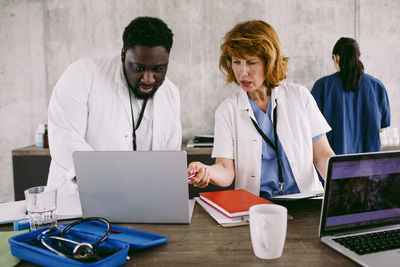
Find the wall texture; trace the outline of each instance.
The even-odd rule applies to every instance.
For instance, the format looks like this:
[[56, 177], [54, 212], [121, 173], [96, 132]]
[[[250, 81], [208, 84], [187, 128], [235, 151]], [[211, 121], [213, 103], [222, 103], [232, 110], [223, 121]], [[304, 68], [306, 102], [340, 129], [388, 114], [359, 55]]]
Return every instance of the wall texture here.
[[67, 1], [35, 0], [0, 0], [0, 191], [0, 202], [13, 200], [11, 150], [33, 144], [37, 123], [46, 122], [46, 109], [54, 85], [67, 66], [76, 59], [87, 56], [119, 53], [122, 45], [121, 36], [124, 28], [134, 17], [146, 15], [159, 17], [166, 21], [175, 34], [168, 75], [179, 87], [182, 100], [182, 120], [184, 140], [196, 134], [212, 134], [214, 111], [221, 100], [239, 89], [233, 85], [226, 85], [224, 78], [218, 68], [219, 47], [223, 35], [238, 22], [251, 19], [263, 19], [272, 25], [280, 37], [284, 53], [290, 57], [288, 80], [302, 84], [311, 89], [315, 80], [334, 71], [331, 55], [332, 47], [340, 36], [349, 36], [359, 40], [364, 64], [367, 72], [379, 78], [386, 85], [391, 103], [392, 126], [400, 127], [399, 109], [400, 93], [397, 89], [400, 82], [400, 75], [394, 71], [400, 59], [400, 16], [400, 0], [283, 0], [279, 1], [269, 0], [135, 0], [110, 1], [104, 0], [71, 0]]

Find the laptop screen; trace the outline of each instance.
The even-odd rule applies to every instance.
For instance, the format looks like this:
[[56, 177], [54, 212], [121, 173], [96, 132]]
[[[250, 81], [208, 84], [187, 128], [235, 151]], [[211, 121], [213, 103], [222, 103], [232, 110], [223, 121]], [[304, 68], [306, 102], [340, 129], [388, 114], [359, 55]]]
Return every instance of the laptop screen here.
[[379, 153], [370, 153], [336, 156], [331, 158], [329, 164], [326, 193], [321, 223], [321, 232], [333, 232], [362, 227], [368, 227], [400, 222], [400, 152], [381, 152]]

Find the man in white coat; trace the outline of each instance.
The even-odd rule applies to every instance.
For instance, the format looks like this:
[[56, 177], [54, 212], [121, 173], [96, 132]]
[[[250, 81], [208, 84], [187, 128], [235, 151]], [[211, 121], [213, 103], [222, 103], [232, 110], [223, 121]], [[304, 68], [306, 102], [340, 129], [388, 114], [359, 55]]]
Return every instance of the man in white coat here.
[[137, 17], [125, 29], [123, 35], [123, 47], [120, 55], [108, 57], [94, 57], [81, 59], [71, 64], [58, 81], [51, 96], [48, 112], [49, 145], [52, 158], [47, 185], [58, 188], [58, 206], [80, 204], [72, 158], [73, 151], [92, 150], [179, 150], [181, 146], [182, 134], [180, 119], [180, 100], [178, 88], [166, 77], [170, 51], [173, 41], [173, 33], [162, 20], [150, 17]]

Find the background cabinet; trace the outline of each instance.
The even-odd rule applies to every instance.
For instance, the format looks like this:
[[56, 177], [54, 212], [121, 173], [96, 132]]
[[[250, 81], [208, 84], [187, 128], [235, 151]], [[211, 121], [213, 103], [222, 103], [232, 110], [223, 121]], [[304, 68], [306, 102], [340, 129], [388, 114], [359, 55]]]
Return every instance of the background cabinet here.
[[[14, 190], [15, 200], [25, 200], [24, 190], [33, 186], [46, 185], [51, 158], [48, 148], [38, 148], [34, 146], [30, 146], [12, 151], [12, 156], [14, 179]], [[182, 147], [182, 150], [186, 150], [187, 154], [187, 162], [199, 161], [206, 164], [213, 164], [216, 160], [211, 158], [212, 148], [190, 148]], [[234, 189], [234, 182], [231, 186], [222, 188], [211, 184], [205, 188], [201, 189], [189, 185], [189, 197], [192, 198], [198, 196], [199, 192], [203, 192], [223, 190]]]
[[24, 190], [31, 187], [43, 185], [47, 185], [47, 178], [51, 159], [50, 154], [48, 148], [38, 148], [34, 146], [24, 147], [25, 148], [17, 149], [12, 151], [13, 174], [14, 188], [14, 192], [15, 200], [25, 200]]

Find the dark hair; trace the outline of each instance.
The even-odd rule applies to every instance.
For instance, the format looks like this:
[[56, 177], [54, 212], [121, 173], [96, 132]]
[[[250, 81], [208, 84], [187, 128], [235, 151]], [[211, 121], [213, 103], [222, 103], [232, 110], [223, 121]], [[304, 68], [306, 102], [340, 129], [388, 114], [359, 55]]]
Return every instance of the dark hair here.
[[124, 50], [132, 48], [136, 45], [140, 45], [152, 47], [157, 46], [164, 46], [169, 54], [173, 43], [173, 34], [171, 30], [167, 25], [167, 24], [160, 19], [152, 17], [137, 17], [128, 24], [125, 28], [123, 35], [123, 46]]
[[345, 92], [353, 91], [357, 91], [358, 84], [362, 76], [364, 71], [364, 67], [362, 63], [359, 59], [360, 54], [360, 50], [357, 41], [351, 38], [341, 37], [336, 43], [331, 54], [340, 56], [339, 60], [340, 74]]

